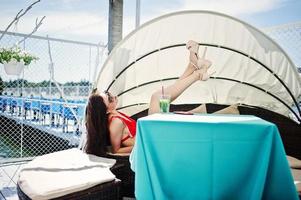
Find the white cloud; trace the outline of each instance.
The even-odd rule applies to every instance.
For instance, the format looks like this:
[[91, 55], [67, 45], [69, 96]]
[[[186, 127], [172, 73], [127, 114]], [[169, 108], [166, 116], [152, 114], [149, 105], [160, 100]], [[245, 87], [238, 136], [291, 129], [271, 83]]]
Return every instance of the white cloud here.
[[66, 4], [67, 2], [67, 4], [76, 2], [80, 2], [82, 0], [63, 0], [63, 4]]
[[[181, 5], [178, 6], [174, 6], [170, 9], [163, 8], [162, 10], [158, 5], [157, 13], [153, 13], [149, 16], [148, 13], [143, 13], [144, 16], [142, 16], [143, 20], [146, 21], [165, 14], [177, 11], [186, 10], [209, 10], [227, 14], [233, 16], [239, 17], [241, 16], [245, 16], [268, 11], [281, 7], [284, 3], [289, 0], [182, 0]], [[147, 11], [147, 9], [144, 10]]]
[[[245, 16], [269, 11], [280, 7], [286, 2], [290, 0], [182, 0], [180, 5], [174, 5], [170, 8], [166, 9], [166, 7], [162, 8], [158, 7], [156, 11], [152, 13], [147, 12], [148, 10], [145, 4], [141, 3], [142, 7], [141, 8], [141, 24], [160, 16], [166, 14], [173, 12], [185, 10], [209, 10], [213, 11], [227, 14], [236, 17], [245, 17]], [[135, 14], [133, 17], [132, 12], [130, 16], [125, 16], [124, 23], [124, 35], [132, 31], [135, 27]]]
[[53, 32], [59, 32], [70, 31], [74, 33], [74, 34], [85, 35], [102, 31], [102, 30], [107, 28], [106, 25], [106, 18], [102, 16], [93, 15], [88, 13], [81, 13], [76, 12], [72, 13], [55, 13], [47, 14], [46, 16], [45, 23], [45, 27], [48, 31]]
[[129, 16], [124, 16], [123, 23], [123, 37], [124, 37], [128, 34], [135, 29], [135, 17]]
[[183, 6], [183, 10], [194, 9], [211, 10], [228, 14], [235, 16], [244, 15], [248, 15], [267, 11], [272, 10], [281, 6], [281, 4], [286, 0], [251, 0], [253, 1], [247, 0], [204, 0], [200, 1], [196, 0], [185, 0]]
[[[42, 15], [46, 15], [44, 22], [36, 34], [39, 35], [45, 35], [47, 34], [52, 37], [66, 37], [69, 39], [76, 39], [76, 37], [83, 39], [87, 38], [90, 42], [92, 38], [98, 38], [94, 41], [107, 41], [108, 23], [108, 16], [100, 13], [90, 13], [87, 11], [70, 11], [66, 12], [62, 11], [46, 12], [44, 11], [37, 14], [36, 12], [33, 16], [31, 12], [22, 18], [21, 19], [18, 26], [18, 32], [27, 33], [31, 32], [37, 16], [42, 17]], [[183, 0], [178, 5], [173, 4], [172, 9], [160, 8], [160, 5], [156, 11], [157, 12], [150, 13], [142, 0], [141, 1], [141, 23], [142, 23], [167, 13], [183, 10], [212, 10], [239, 17], [267, 11], [281, 7], [287, 0]], [[135, 14], [131, 13], [124, 13], [123, 30], [124, 36], [130, 32], [135, 28]], [[13, 18], [13, 14], [7, 11], [0, 13], [0, 30], [3, 30]], [[79, 0], [62, 0], [65, 6]], [[13, 27], [9, 31], [16, 31]]]
[[[107, 17], [103, 16], [94, 15], [86, 12], [70, 12], [66, 13], [58, 12], [53, 12], [49, 13], [45, 13], [46, 17], [43, 22], [36, 34], [42, 36], [47, 34], [52, 37], [66, 36], [67, 34], [72, 35], [75, 39], [78, 35], [83, 38], [85, 37], [91, 39], [90, 37], [97, 36], [100, 38], [105, 35], [107, 35]], [[32, 31], [34, 26], [35, 22], [37, 16], [29, 15], [25, 15], [27, 16], [22, 17], [18, 25], [17, 30], [13, 25], [9, 31], [17, 31], [21, 33], [28, 33]], [[0, 28], [3, 31], [12, 19], [12, 16], [0, 16], [1, 19]], [[40, 18], [43, 16], [38, 16]]]

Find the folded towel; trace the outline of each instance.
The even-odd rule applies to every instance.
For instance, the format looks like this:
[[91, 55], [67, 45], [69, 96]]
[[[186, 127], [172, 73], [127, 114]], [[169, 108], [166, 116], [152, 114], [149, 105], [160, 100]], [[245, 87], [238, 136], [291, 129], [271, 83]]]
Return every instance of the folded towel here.
[[70, 149], [37, 157], [22, 168], [19, 175], [18, 185], [23, 192], [32, 199], [49, 199], [59, 197], [68, 194], [86, 189], [102, 183], [111, 181], [115, 179], [115, 175], [109, 169], [117, 162], [113, 159], [109, 159], [87, 154], [77, 149]]

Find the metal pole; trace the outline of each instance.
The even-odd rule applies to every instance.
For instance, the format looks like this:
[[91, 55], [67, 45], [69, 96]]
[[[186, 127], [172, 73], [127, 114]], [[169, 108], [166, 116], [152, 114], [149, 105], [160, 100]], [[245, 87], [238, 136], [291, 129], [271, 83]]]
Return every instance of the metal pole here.
[[[47, 97], [52, 99], [52, 98], [51, 91], [52, 93], [51, 89], [52, 91], [51, 80], [53, 79], [50, 78], [49, 81], [49, 97]], [[50, 71], [50, 77], [52, 76], [51, 74], [53, 73]]]
[[88, 81], [91, 82], [92, 82], [91, 79], [91, 46], [89, 46], [89, 59], [88, 63], [89, 67], [89, 72]]
[[[21, 86], [22, 88], [20, 96], [19, 94], [20, 98], [22, 98], [21, 103], [21, 121], [22, 119], [21, 128], [21, 136], [20, 141], [21, 139], [20, 143], [21, 141], [20, 148], [21, 148], [20, 155], [21, 159], [23, 156], [23, 143], [24, 127], [24, 120], [23, 122], [24, 118], [23, 115], [24, 109], [23, 111], [24, 107], [24, 99], [23, 97], [24, 93], [23, 95], [24, 81], [24, 68], [22, 71], [22, 86]], [[25, 40], [23, 42], [23, 49], [24, 51], [26, 47]]]
[[135, 26], [136, 30], [140, 25], [140, 0], [136, 0], [136, 28]]

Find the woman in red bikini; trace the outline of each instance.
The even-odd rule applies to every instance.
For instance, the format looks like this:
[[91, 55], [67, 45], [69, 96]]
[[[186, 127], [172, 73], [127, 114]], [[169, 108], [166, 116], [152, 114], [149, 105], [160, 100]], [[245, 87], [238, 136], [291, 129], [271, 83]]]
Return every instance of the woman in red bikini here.
[[[99, 156], [105, 155], [107, 151], [107, 146], [112, 145], [112, 153], [130, 153], [135, 142], [136, 128], [136, 121], [132, 119], [128, 116], [116, 110], [118, 99], [109, 92], [106, 91], [101, 93], [95, 92], [90, 96], [86, 110], [86, 117], [87, 139], [85, 149], [87, 153], [93, 154]], [[185, 47], [190, 51], [189, 63], [184, 72], [175, 83], [165, 88], [165, 93], [171, 95], [171, 101], [175, 100], [182, 93], [191, 85], [198, 80], [206, 81], [210, 76], [208, 70], [211, 65], [211, 61], [205, 59], [206, 49], [202, 57], [198, 57], [198, 43], [190, 40]], [[160, 112], [159, 102], [159, 98], [162, 91], [158, 90], [151, 97], [149, 108], [149, 114]], [[235, 113], [239, 114], [237, 107], [234, 105], [217, 112], [220, 113]], [[202, 105], [188, 112], [197, 113], [206, 113], [206, 105]]]

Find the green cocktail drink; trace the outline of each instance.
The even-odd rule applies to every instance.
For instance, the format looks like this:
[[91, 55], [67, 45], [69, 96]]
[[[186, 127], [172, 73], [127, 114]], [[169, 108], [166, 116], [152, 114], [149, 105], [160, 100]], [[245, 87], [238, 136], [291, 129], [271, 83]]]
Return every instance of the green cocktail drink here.
[[168, 96], [162, 96], [159, 101], [160, 105], [160, 112], [163, 113], [167, 113], [169, 112], [170, 104], [170, 97]]

